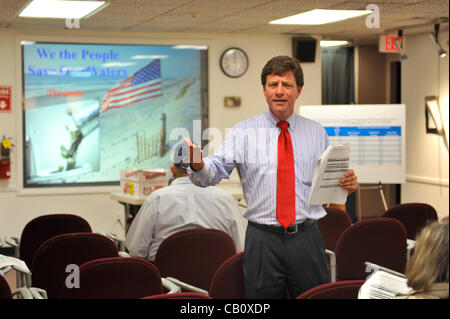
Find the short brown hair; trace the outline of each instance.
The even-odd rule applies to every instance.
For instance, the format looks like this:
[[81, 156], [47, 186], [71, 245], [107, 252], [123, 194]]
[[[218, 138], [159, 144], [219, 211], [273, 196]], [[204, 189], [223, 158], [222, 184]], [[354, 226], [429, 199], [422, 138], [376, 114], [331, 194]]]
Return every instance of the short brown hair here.
[[287, 56], [276, 56], [268, 61], [262, 70], [261, 77], [261, 83], [264, 87], [266, 83], [266, 77], [271, 74], [280, 75], [286, 73], [284, 72], [293, 71], [296, 81], [297, 86], [301, 87], [304, 85], [303, 72], [300, 63], [297, 59]]

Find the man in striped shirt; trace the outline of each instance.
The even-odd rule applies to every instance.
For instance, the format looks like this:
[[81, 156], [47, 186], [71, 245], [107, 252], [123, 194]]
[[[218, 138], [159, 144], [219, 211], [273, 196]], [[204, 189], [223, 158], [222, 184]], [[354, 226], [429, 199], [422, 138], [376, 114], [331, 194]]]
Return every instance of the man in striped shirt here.
[[[284, 298], [288, 295], [292, 298], [313, 287], [330, 281], [330, 273], [327, 264], [323, 239], [315, 221], [325, 216], [326, 212], [321, 205], [309, 205], [308, 200], [314, 167], [318, 159], [328, 146], [329, 142], [325, 129], [318, 123], [294, 113], [295, 100], [300, 96], [303, 85], [303, 73], [299, 62], [287, 56], [278, 56], [268, 61], [262, 70], [261, 81], [265, 97], [269, 107], [268, 111], [237, 124], [226, 137], [222, 145], [214, 155], [203, 158], [200, 147], [185, 139], [190, 148], [191, 163], [189, 171], [190, 179], [194, 184], [204, 187], [217, 184], [224, 178], [228, 178], [235, 167], [239, 170], [244, 194], [247, 204], [245, 216], [248, 220], [244, 252], [244, 279], [247, 298]], [[286, 227], [282, 226], [277, 218], [277, 199], [278, 137], [281, 131], [277, 124], [282, 121], [287, 121], [290, 138], [292, 142], [295, 188], [295, 204], [291, 207], [295, 214], [294, 222]], [[351, 168], [339, 182], [339, 186], [347, 190], [349, 195], [358, 188], [357, 178]]]

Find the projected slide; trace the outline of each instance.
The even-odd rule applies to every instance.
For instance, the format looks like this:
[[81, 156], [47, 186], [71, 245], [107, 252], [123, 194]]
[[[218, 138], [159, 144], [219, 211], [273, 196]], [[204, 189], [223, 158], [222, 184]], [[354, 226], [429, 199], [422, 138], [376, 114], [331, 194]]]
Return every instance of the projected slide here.
[[80, 44], [23, 42], [23, 86], [25, 102], [23, 121], [24, 129], [24, 187], [103, 184], [117, 183], [120, 178], [120, 168], [170, 168], [170, 148], [179, 140], [170, 140], [170, 131], [181, 127], [192, 135], [193, 122], [205, 120], [206, 97], [207, 47], [138, 45]]

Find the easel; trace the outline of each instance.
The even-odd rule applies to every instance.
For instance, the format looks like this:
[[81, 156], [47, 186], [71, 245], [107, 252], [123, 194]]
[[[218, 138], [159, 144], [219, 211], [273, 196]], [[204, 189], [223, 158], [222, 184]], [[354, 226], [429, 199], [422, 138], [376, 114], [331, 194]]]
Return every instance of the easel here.
[[380, 180], [377, 186], [372, 186], [358, 187], [356, 191], [357, 209], [357, 217], [358, 221], [362, 220], [361, 205], [361, 195], [360, 190], [365, 190], [378, 189], [380, 193], [383, 204], [385, 211], [388, 209], [387, 203], [385, 197], [383, 190], [381, 181]]

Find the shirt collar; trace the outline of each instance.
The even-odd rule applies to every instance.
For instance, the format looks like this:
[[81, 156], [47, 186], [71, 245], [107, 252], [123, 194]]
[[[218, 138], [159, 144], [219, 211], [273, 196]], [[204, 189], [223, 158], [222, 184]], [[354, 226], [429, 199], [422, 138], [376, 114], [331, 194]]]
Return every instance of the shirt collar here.
[[[279, 122], [279, 119], [274, 116], [270, 111], [271, 110], [267, 110], [265, 114], [266, 114], [266, 117], [272, 127], [277, 127], [277, 123]], [[295, 112], [293, 112], [293, 114], [288, 118], [285, 120], [289, 123], [289, 127], [288, 129], [293, 132], [295, 128], [296, 120]]]
[[174, 179], [170, 185], [184, 184], [188, 184], [191, 183], [190, 178], [189, 180], [189, 176], [181, 176], [183, 177], [179, 177], [175, 179]]

